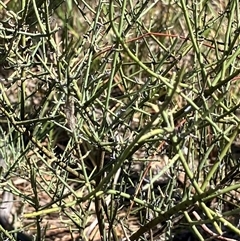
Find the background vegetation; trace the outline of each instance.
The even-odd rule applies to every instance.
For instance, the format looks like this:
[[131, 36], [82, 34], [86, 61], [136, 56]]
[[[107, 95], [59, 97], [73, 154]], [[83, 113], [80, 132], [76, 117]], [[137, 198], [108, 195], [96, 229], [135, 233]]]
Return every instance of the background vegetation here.
[[239, 1], [215, 1], [211, 0], [195, 1], [148, 1], [125, 1], [80, 1], [74, 0], [62, 1], [10, 0], [0, 2], [1, 13], [0, 34], [0, 87], [1, 155], [6, 161], [7, 167], [3, 172], [1, 186], [15, 195], [16, 216], [14, 223], [19, 230], [32, 234], [35, 240], [231, 240], [239, 240], [239, 167], [238, 158], [240, 147], [238, 142], [239, 124], [238, 112], [239, 104], [239, 34], [240, 26]]

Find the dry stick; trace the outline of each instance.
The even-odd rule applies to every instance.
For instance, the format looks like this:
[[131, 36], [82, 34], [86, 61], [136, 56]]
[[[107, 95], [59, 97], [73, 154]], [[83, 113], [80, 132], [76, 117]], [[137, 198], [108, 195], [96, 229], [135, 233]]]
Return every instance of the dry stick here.
[[[126, 40], [126, 43], [134, 42], [135, 41], [140, 40], [146, 37], [157, 36], [168, 37], [175, 38], [179, 38], [184, 40], [188, 40], [190, 38], [176, 34], [164, 33], [148, 32], [150, 33], [146, 33], [137, 37]], [[113, 49], [114, 47], [114, 45], [110, 45], [112, 46], [107, 46], [105, 47], [99, 52], [94, 55], [93, 59], [97, 58], [100, 55], [108, 51]], [[215, 46], [208, 44], [204, 42], [203, 41], [203, 45], [210, 48], [215, 49]], [[224, 51], [218, 48], [218, 51], [222, 52]], [[207, 41], [209, 41], [208, 39]]]
[[[104, 216], [102, 204], [103, 198], [101, 197], [95, 197], [95, 204], [96, 214], [98, 221], [99, 231], [101, 236], [101, 240], [105, 239], [105, 229]], [[98, 155], [97, 170], [98, 172], [103, 168], [104, 162], [105, 151], [100, 150], [99, 152], [98, 150]], [[102, 179], [102, 175], [96, 177], [96, 183], [100, 183]]]
[[[213, 236], [209, 239], [205, 239], [208, 240], [217, 239], [225, 241], [238, 241], [235, 239], [227, 238], [214, 232], [207, 227], [206, 224], [202, 224], [201, 226], [203, 230], [209, 234], [211, 236]], [[195, 217], [198, 221], [201, 221], [201, 218], [196, 211], [194, 211], [192, 212]]]
[[144, 172], [144, 173], [139, 183], [140, 184], [138, 184], [133, 196], [133, 200], [129, 201], [131, 202], [129, 209], [128, 207], [127, 217], [128, 219], [131, 210], [133, 206], [134, 202], [134, 197], [135, 199], [140, 189], [145, 176], [146, 176], [147, 173], [151, 166], [151, 163], [149, 163], [145, 171]]
[[131, 241], [130, 240], [127, 234], [126, 230], [122, 221], [121, 219], [120, 222], [120, 223], [125, 237], [127, 241]]

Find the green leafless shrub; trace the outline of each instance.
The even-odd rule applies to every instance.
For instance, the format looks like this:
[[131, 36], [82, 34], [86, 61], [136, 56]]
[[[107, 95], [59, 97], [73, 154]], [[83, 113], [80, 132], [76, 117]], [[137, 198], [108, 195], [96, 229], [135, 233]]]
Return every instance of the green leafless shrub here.
[[239, 119], [237, 113], [239, 106], [239, 2], [235, 0], [229, 2], [205, 0], [200, 2], [192, 1], [89, 1], [29, 1], [0, 2], [1, 13], [0, 36], [0, 79], [1, 154], [7, 164], [7, 168], [3, 170], [2, 187], [14, 194], [18, 202], [17, 209], [22, 218], [22, 225], [14, 225], [25, 231], [29, 229], [36, 240], [53, 240], [57, 232], [59, 237], [64, 236], [65, 240], [185, 240], [194, 235], [199, 241], [214, 237], [227, 240], [227, 236], [235, 239], [240, 233], [238, 226], [239, 215], [238, 198], [238, 147]]

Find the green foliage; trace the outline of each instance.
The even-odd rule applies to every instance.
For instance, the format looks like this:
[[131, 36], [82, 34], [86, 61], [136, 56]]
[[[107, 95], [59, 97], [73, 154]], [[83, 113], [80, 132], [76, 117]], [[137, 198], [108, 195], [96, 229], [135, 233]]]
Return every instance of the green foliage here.
[[[231, 156], [232, 142], [236, 145], [239, 132], [239, 119], [236, 113], [239, 107], [239, 2], [235, 0], [219, 4], [210, 0], [200, 1], [118, 1], [49, 1], [15, 1], [1, 2], [0, 47], [0, 86], [1, 90], [0, 103], [2, 146], [0, 150], [7, 163], [4, 177], [15, 196], [26, 203], [26, 209], [22, 216], [31, 221], [32, 232], [38, 240], [51, 239], [51, 230], [47, 225], [45, 234], [42, 230], [40, 217], [45, 219], [52, 218], [58, 219], [60, 227], [64, 226], [72, 236], [79, 235], [85, 240], [96, 240], [98, 236], [103, 240], [117, 240], [124, 237], [133, 240], [146, 240], [159, 236], [161, 240], [177, 240], [178, 235], [185, 241], [191, 234], [201, 241], [216, 235], [240, 234], [237, 224], [239, 209], [237, 202], [239, 185], [238, 178], [238, 161]], [[23, 192], [10, 182], [19, 179], [29, 183], [28, 189]], [[203, 230], [205, 223], [209, 223], [208, 230]], [[136, 223], [130, 222], [131, 217], [136, 217]], [[96, 220], [97, 228], [92, 227]], [[185, 232], [186, 226], [191, 232]]]

